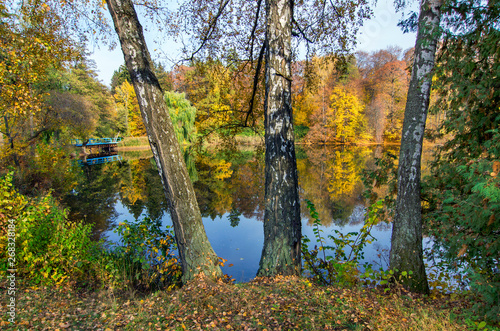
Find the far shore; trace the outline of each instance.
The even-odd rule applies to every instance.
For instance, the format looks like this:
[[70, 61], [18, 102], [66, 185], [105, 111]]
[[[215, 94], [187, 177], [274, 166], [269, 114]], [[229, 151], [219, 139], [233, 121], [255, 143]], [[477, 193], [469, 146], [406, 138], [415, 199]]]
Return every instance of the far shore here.
[[[294, 145], [301, 146], [305, 146], [309, 147], [313, 146], [324, 147], [351, 146], [399, 146], [401, 142], [386, 142], [376, 143], [378, 142], [364, 140], [359, 142], [342, 144], [336, 143], [313, 144], [308, 142], [300, 141], [296, 141]], [[142, 137], [126, 137], [118, 146], [116, 150], [119, 151], [137, 151], [150, 149], [148, 138], [146, 136]], [[236, 139], [237, 144], [241, 146], [264, 146], [264, 137], [256, 136], [237, 136]], [[220, 144], [222, 140], [216, 138], [204, 143], [205, 146], [216, 146]], [[432, 147], [441, 144], [438, 142], [432, 142], [425, 140], [423, 146]]]

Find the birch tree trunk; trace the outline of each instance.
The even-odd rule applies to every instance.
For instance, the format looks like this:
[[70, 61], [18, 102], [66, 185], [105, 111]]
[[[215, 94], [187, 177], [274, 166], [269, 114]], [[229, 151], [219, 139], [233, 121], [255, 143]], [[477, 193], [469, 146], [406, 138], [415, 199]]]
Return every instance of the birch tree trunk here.
[[163, 93], [153, 71], [152, 62], [143, 35], [143, 31], [131, 0], [107, 0], [108, 9], [113, 19], [115, 29], [119, 37], [126, 64], [138, 99], [141, 113], [168, 202], [183, 270], [183, 282], [188, 281], [201, 273], [213, 279], [222, 275], [218, 262], [218, 258], [211, 246], [206, 235], [194, 190], [185, 165], [170, 117], [163, 98]]
[[265, 142], [266, 146], [265, 161], [265, 206], [264, 229], [264, 245], [257, 276], [263, 276], [286, 275], [299, 274], [301, 265], [301, 225], [296, 160], [294, 142], [291, 100], [291, 0], [266, 0], [266, 75], [265, 120]]
[[420, 196], [421, 157], [425, 126], [430, 94], [437, 42], [439, 37], [440, 10], [441, 0], [422, 0], [421, 5], [413, 66], [406, 106], [402, 134], [398, 173], [398, 193], [391, 241], [390, 264], [391, 269], [397, 269], [396, 275], [400, 275], [404, 271], [414, 273], [409, 277], [402, 277], [402, 283], [415, 292], [428, 293], [429, 291], [423, 259], [421, 203]]

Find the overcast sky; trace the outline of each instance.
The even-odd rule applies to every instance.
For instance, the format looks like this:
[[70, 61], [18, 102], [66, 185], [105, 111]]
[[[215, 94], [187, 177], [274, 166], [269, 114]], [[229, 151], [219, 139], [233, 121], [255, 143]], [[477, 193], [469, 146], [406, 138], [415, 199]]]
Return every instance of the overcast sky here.
[[[415, 45], [416, 35], [413, 33], [403, 34], [397, 24], [401, 18], [401, 13], [396, 13], [393, 4], [393, 0], [379, 0], [374, 11], [374, 16], [371, 20], [367, 21], [361, 29], [358, 38], [358, 43], [357, 50], [370, 52], [386, 48], [390, 46], [398, 46], [405, 50]], [[124, 63], [123, 55], [118, 46], [114, 51], [109, 51], [104, 45], [100, 49], [90, 50], [93, 54], [90, 57], [96, 62], [99, 78], [105, 85], [110, 86], [112, 76], [114, 71], [118, 69], [120, 65]], [[158, 50], [155, 51], [155, 45], [151, 39], [151, 34], [146, 31], [145, 34], [150, 52], [154, 59], [160, 58], [162, 62], [168, 69], [173, 63], [165, 63], [164, 57], [160, 55]], [[173, 59], [178, 52], [174, 43], [163, 45], [161, 50], [162, 54], [169, 54]], [[418, 6], [418, 1], [414, 1], [414, 11]]]

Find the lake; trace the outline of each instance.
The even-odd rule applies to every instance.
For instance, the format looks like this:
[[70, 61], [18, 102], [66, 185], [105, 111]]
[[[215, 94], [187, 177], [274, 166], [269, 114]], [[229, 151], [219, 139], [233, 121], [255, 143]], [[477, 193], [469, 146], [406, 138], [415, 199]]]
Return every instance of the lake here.
[[[233, 266], [223, 268], [223, 272], [230, 275], [239, 283], [255, 278], [263, 245], [264, 153], [262, 149], [241, 148], [233, 151], [223, 150], [197, 154], [196, 158], [186, 152], [185, 157], [189, 172], [194, 184], [207, 235], [217, 255]], [[76, 171], [81, 171], [80, 182], [73, 192], [64, 199], [64, 203], [71, 208], [70, 218], [94, 224], [95, 239], [102, 238], [116, 242], [120, 239], [112, 230], [120, 222], [127, 220], [132, 221], [146, 216], [156, 220], [160, 219], [163, 225], [171, 225], [167, 204], [155, 164], [149, 151], [119, 152], [121, 161], [79, 167]], [[297, 146], [297, 161], [302, 219], [302, 233], [311, 240], [310, 247], [314, 248], [313, 222], [306, 207], [305, 199], [312, 201], [315, 205], [323, 224], [322, 228], [324, 237], [338, 230], [344, 233], [357, 231], [364, 225], [365, 202], [361, 195], [364, 189], [361, 178], [363, 170], [374, 167], [375, 157], [380, 157], [385, 150], [397, 155], [399, 147], [320, 147], [316, 148]], [[391, 224], [381, 222], [373, 228], [372, 235], [378, 240], [364, 248], [364, 259], [375, 266], [387, 267], [391, 233]], [[381, 188], [378, 193], [383, 194], [385, 188]]]

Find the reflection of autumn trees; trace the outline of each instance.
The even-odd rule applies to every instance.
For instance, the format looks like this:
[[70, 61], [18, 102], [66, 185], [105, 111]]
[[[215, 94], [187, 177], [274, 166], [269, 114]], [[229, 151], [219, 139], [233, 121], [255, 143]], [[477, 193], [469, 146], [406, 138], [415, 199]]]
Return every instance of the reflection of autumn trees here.
[[[299, 183], [303, 208], [302, 217], [307, 218], [309, 214], [305, 208], [304, 198], [313, 201], [319, 214], [325, 225], [333, 223], [346, 223], [356, 205], [361, 203], [361, 194], [363, 190], [361, 175], [367, 161], [373, 154], [371, 150], [359, 147], [341, 148], [323, 148], [307, 148], [298, 152], [297, 164], [299, 175]], [[264, 163], [259, 153], [251, 154], [245, 157], [231, 159], [232, 174], [221, 180], [217, 180], [215, 168], [198, 161], [197, 168], [200, 175], [199, 181], [194, 184], [203, 215], [213, 218], [229, 213], [233, 215], [240, 214], [248, 218], [263, 219], [263, 207]]]
[[[365, 166], [365, 164], [370, 152], [367, 148], [357, 147], [350, 147], [348, 150], [342, 147], [332, 148], [323, 147], [321, 148], [311, 148], [306, 150], [307, 159], [298, 160], [299, 174], [299, 183], [303, 197], [302, 198], [311, 200], [315, 205], [321, 219], [325, 225], [338, 222], [345, 223], [357, 203], [359, 203], [363, 187], [361, 180], [361, 173]], [[303, 216], [308, 217], [307, 211], [303, 208]]]
[[127, 207], [136, 220], [138, 219], [143, 211], [144, 203], [147, 199], [146, 194], [146, 172], [150, 167], [149, 160], [139, 160], [130, 162], [126, 166], [126, 171], [120, 182], [119, 193], [123, 205]]
[[214, 219], [218, 216], [221, 216], [231, 209], [232, 199], [230, 186], [226, 184], [226, 179], [231, 177], [233, 171], [231, 168], [231, 163], [222, 158], [218, 158], [208, 154], [201, 154], [197, 156], [196, 168], [198, 173], [198, 181], [194, 183], [195, 190], [200, 208], [202, 216]]
[[69, 209], [69, 219], [76, 221], [84, 220], [86, 222], [93, 225], [93, 229], [94, 233], [98, 234], [108, 229], [113, 219], [117, 216], [114, 207], [118, 197], [117, 196], [118, 188], [123, 169], [113, 164], [101, 164], [103, 165], [85, 166], [82, 170], [78, 185], [68, 194], [63, 198], [63, 202]]
[[[109, 219], [113, 219], [115, 215], [114, 205], [118, 198], [134, 217], [139, 218], [143, 213], [155, 220], [161, 218], [168, 209], [168, 205], [161, 184], [157, 179], [157, 170], [153, 160], [148, 158], [88, 167], [77, 188], [66, 200], [74, 215], [95, 224], [98, 230], [106, 230], [109, 225]], [[194, 157], [196, 168], [197, 178], [194, 185], [202, 216], [214, 219], [228, 214], [231, 224], [238, 225], [240, 216], [264, 220], [264, 160], [262, 151], [225, 151], [220, 153], [201, 153]], [[361, 196], [363, 189], [361, 174], [364, 168], [371, 165], [375, 152], [367, 148], [349, 146], [349, 148], [318, 147], [299, 149], [297, 163], [299, 175], [299, 184], [303, 218], [308, 218], [309, 214], [305, 207], [304, 199], [309, 199], [314, 203], [322, 221], [327, 226], [332, 223], [345, 224], [356, 206], [362, 203]]]
[[126, 169], [122, 172], [122, 177], [120, 178], [119, 193], [122, 203], [136, 219], [140, 217], [142, 213], [146, 213], [151, 219], [156, 220], [162, 217], [164, 213], [168, 210], [168, 205], [161, 182], [157, 180], [158, 172], [153, 158], [143, 159], [125, 162], [121, 165]]
[[328, 191], [332, 199], [338, 199], [347, 196], [358, 195], [362, 192], [361, 177], [361, 172], [364, 167], [364, 154], [369, 151], [363, 149], [359, 149], [354, 152], [344, 150], [336, 150], [332, 159], [328, 160], [326, 177], [328, 180]]
[[97, 233], [107, 230], [111, 225], [112, 220], [117, 216], [114, 207], [119, 198], [122, 203], [137, 220], [143, 212], [154, 220], [161, 218], [168, 207], [161, 183], [157, 178], [158, 172], [151, 159], [141, 159], [127, 162], [119, 162], [84, 167], [77, 187], [69, 194], [64, 197], [63, 201], [70, 209], [70, 219], [83, 220], [94, 225], [94, 229]]
[[199, 180], [194, 184], [200, 207], [203, 216], [208, 216], [213, 219], [218, 216], [222, 216], [226, 213], [232, 213], [232, 215], [240, 214], [246, 217], [256, 217], [261, 220], [263, 216], [263, 186], [264, 180], [263, 176], [264, 168], [264, 162], [252, 153], [249, 155], [231, 155], [219, 159], [211, 157], [207, 155], [198, 157], [197, 164], [197, 168], [199, 176]]
[[254, 217], [263, 221], [264, 213], [264, 161], [257, 155], [245, 163], [238, 165], [234, 175], [231, 179], [232, 185], [236, 188], [233, 197], [233, 207], [237, 210], [244, 216], [248, 218], [252, 218]]

